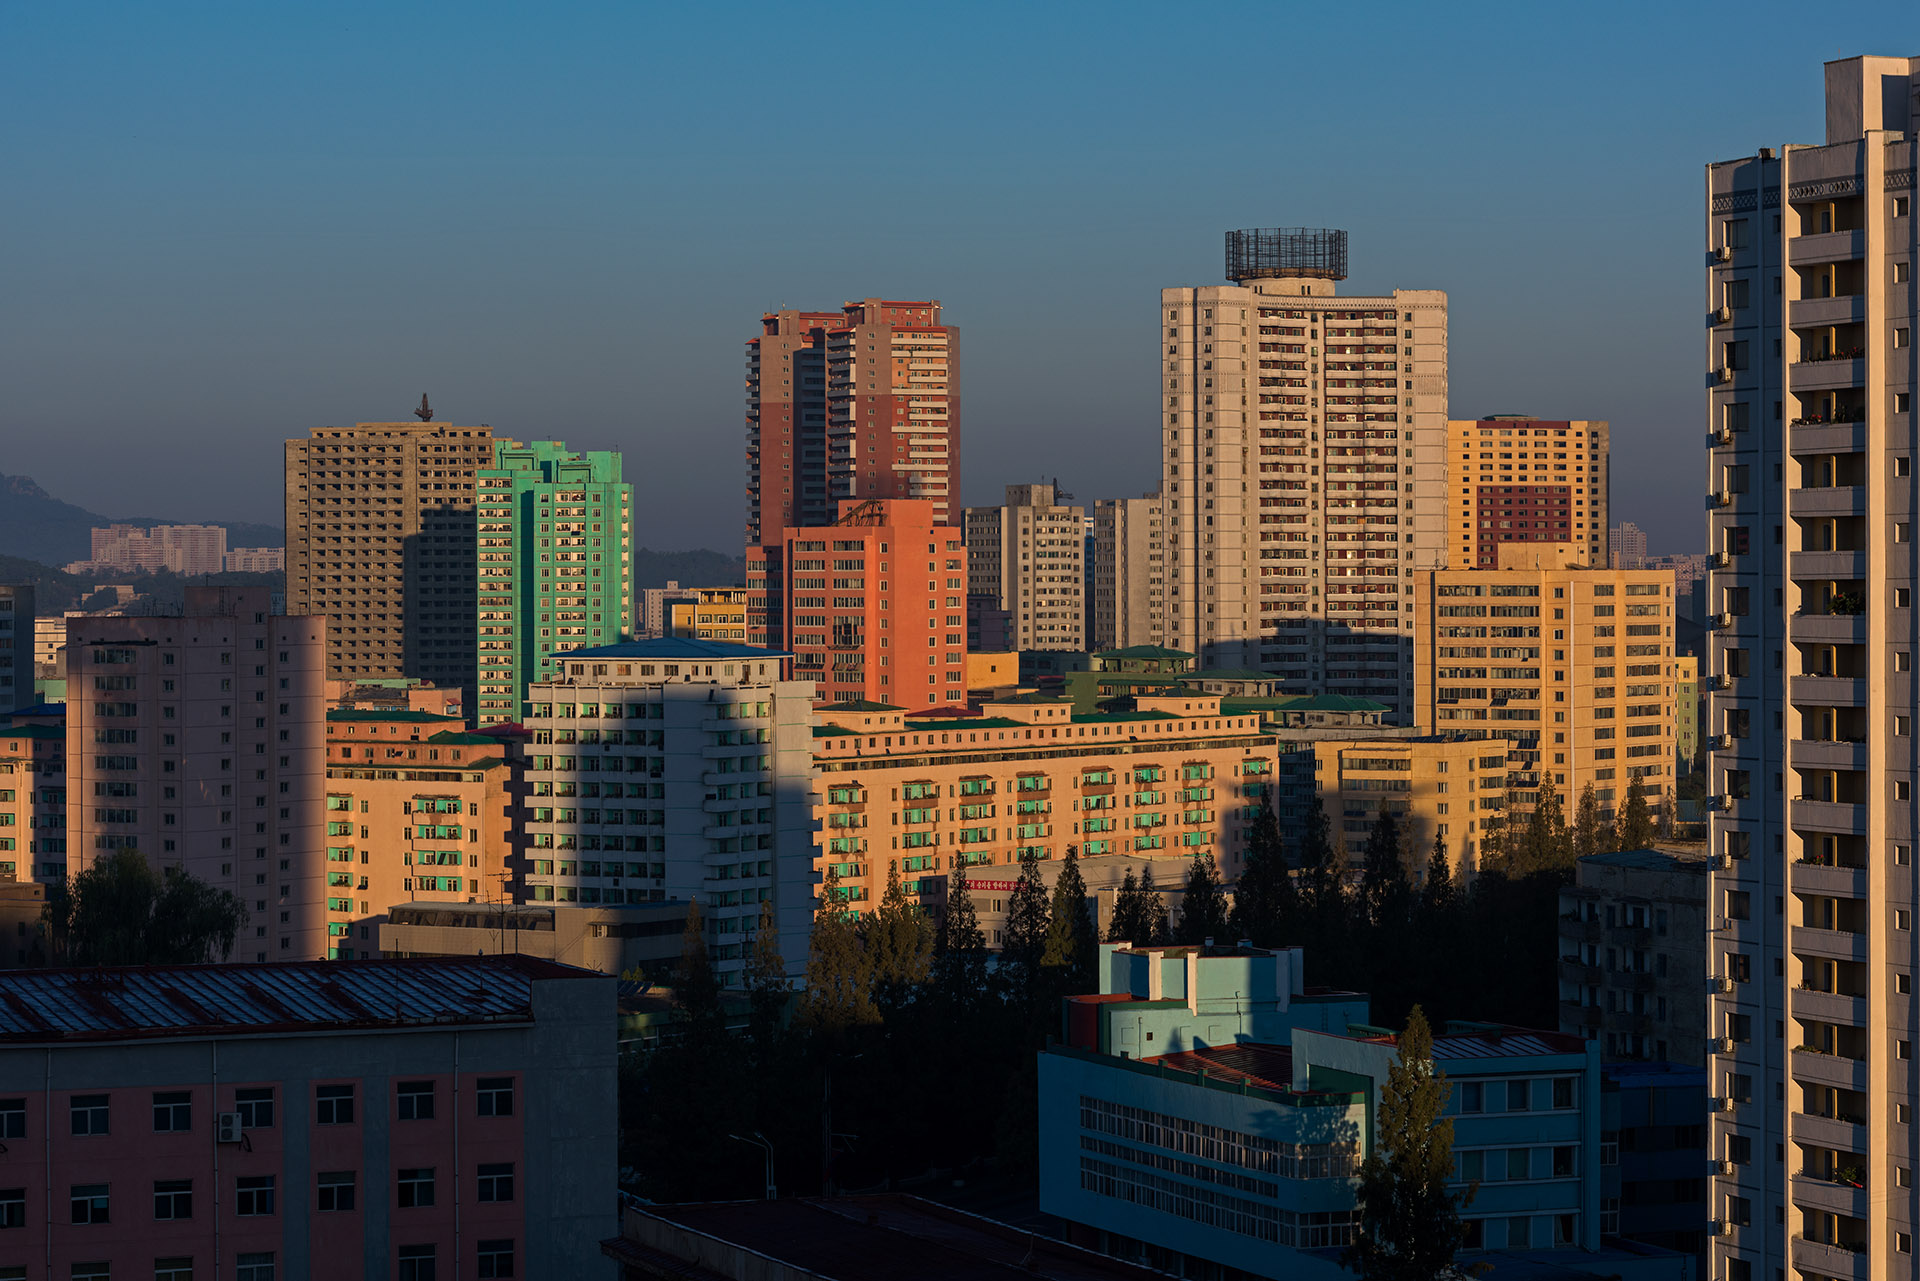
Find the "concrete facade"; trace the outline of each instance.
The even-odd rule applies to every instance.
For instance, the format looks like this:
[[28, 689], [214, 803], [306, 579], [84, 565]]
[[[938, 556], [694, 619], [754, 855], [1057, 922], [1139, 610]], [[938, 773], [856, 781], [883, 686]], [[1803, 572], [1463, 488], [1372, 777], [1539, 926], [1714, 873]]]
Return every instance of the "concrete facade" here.
[[1269, 670], [1288, 680], [1287, 692], [1348, 694], [1378, 699], [1403, 718], [1413, 715], [1414, 611], [1408, 573], [1446, 564], [1447, 297], [1441, 290], [1398, 290], [1383, 296], [1336, 297], [1334, 278], [1244, 279], [1235, 285], [1162, 290], [1163, 481], [1168, 551], [1165, 645], [1200, 654], [1202, 666]]
[[1022, 650], [1085, 650], [1086, 609], [1085, 509], [1060, 502], [1052, 484], [1006, 485], [1004, 506], [966, 508], [964, 522], [967, 559], [967, 593], [1005, 613], [1008, 623], [1007, 646]]
[[1610, 427], [1606, 421], [1537, 419], [1516, 415], [1496, 415], [1481, 419], [1449, 421], [1447, 457], [1450, 513], [1449, 568], [1498, 568], [1500, 543], [1572, 543], [1583, 548], [1588, 565], [1610, 564], [1608, 535]]
[[1158, 643], [1165, 631], [1166, 555], [1163, 501], [1158, 493], [1137, 498], [1096, 500], [1092, 517], [1094, 527], [1087, 649], [1103, 650]]
[[668, 901], [635, 906], [564, 906], [557, 904], [439, 903], [417, 900], [393, 905], [378, 928], [380, 954], [389, 958], [515, 954], [533, 956], [617, 976], [638, 967], [674, 962], [680, 957], [688, 904]]
[[1749, 964], [1736, 955], [1709, 957], [1708, 866], [1705, 856], [1636, 849], [1578, 859], [1574, 884], [1560, 890], [1559, 959], [1560, 1029], [1599, 1042], [1608, 1061], [1704, 1063], [1708, 1031], [1701, 993], [1713, 986], [1754, 981]]
[[0, 715], [38, 703], [35, 691], [35, 644], [36, 638], [35, 589], [30, 585], [0, 585]]
[[1910, 547], [1917, 471], [1913, 465], [1917, 238], [1914, 216], [1920, 60], [1859, 56], [1825, 64], [1825, 145], [1790, 145], [1706, 166], [1702, 196], [1710, 582], [1708, 672], [1714, 951], [1746, 956], [1754, 979], [1712, 997], [1713, 1156], [1740, 1152], [1715, 1179], [1711, 1274], [1851, 1278], [1911, 1276], [1915, 1161], [1912, 973], [1920, 959], [1912, 926], [1920, 901], [1914, 878], [1913, 593], [1920, 581]]
[[31, 880], [49, 884], [65, 882], [67, 875], [67, 824], [66, 733], [63, 720], [56, 725], [47, 723], [0, 725], [0, 880]]
[[326, 618], [272, 615], [265, 588], [189, 587], [180, 617], [86, 616], [68, 619], [66, 760], [68, 765], [68, 870], [76, 873], [117, 848], [137, 848], [153, 866], [174, 866], [241, 897], [249, 912], [232, 959], [257, 962], [315, 958], [326, 955], [324, 819]]
[[[1329, 823], [1336, 851], [1356, 870], [1363, 866], [1366, 843], [1382, 812], [1393, 812], [1399, 827], [1403, 858], [1410, 875], [1426, 868], [1437, 838], [1444, 846], [1453, 876], [1478, 868], [1482, 831], [1489, 818], [1498, 816], [1504, 804], [1510, 745], [1506, 739], [1445, 735], [1379, 737], [1355, 736], [1318, 737], [1299, 745], [1310, 758], [1311, 779]], [[1279, 762], [1283, 779], [1289, 772], [1289, 759]]]

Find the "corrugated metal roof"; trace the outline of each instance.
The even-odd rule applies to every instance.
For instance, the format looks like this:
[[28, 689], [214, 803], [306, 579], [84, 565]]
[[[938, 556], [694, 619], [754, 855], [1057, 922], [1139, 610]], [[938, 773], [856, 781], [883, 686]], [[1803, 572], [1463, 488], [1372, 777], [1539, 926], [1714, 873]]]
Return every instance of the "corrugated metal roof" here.
[[1490, 1059], [1546, 1055], [1580, 1054], [1584, 1052], [1584, 1042], [1578, 1037], [1556, 1033], [1521, 1030], [1515, 1029], [1496, 1037], [1488, 1035], [1442, 1036], [1433, 1041], [1433, 1055], [1436, 1060]]
[[555, 660], [598, 659], [641, 659], [662, 660], [685, 659], [742, 660], [792, 657], [788, 651], [741, 644], [689, 638], [668, 637], [638, 640], [597, 647], [556, 652]]
[[533, 958], [512, 955], [347, 962], [0, 971], [0, 1042], [78, 1039], [117, 1039], [350, 1027], [524, 1022], [532, 1019], [532, 985], [535, 979], [599, 977], [590, 972]]

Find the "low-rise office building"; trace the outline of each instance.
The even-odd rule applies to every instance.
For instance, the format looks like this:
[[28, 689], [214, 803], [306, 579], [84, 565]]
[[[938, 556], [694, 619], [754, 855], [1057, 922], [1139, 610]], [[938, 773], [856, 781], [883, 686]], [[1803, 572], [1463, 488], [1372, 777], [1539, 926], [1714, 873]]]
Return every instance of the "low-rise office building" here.
[[680, 957], [689, 904], [670, 901], [634, 906], [431, 902], [419, 900], [392, 905], [377, 930], [382, 955], [391, 958], [523, 954], [614, 975], [671, 962]]
[[576, 1274], [614, 1227], [616, 1057], [612, 1029], [614, 979], [522, 956], [435, 960], [0, 972], [0, 1121], [17, 1158], [0, 1193], [0, 1270], [51, 1278], [161, 1277], [540, 1277]]

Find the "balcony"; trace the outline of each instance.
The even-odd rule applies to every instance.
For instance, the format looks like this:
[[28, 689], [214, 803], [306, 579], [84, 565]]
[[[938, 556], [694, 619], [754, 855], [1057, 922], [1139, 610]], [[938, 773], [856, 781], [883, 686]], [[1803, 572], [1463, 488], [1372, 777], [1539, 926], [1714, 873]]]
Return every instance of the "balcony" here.
[[1867, 956], [1867, 936], [1863, 933], [1856, 933], [1805, 926], [1794, 926], [1790, 935], [1790, 946], [1794, 952], [1825, 959], [1865, 962]]
[[1788, 449], [1793, 454], [1840, 454], [1862, 452], [1866, 449], [1866, 430], [1863, 422], [1797, 425], [1791, 425], [1788, 434]]
[[1791, 865], [1789, 872], [1792, 887], [1796, 892], [1831, 897], [1864, 898], [1866, 893], [1864, 868], [1798, 862]]
[[1796, 1141], [1823, 1146], [1831, 1149], [1849, 1151], [1863, 1151], [1867, 1142], [1865, 1125], [1848, 1119], [1799, 1112], [1792, 1117], [1792, 1130]]
[[1799, 361], [1789, 366], [1790, 387], [1797, 392], [1850, 389], [1863, 386], [1865, 378], [1865, 359], [1841, 357], [1822, 360]]
[[1845, 835], [1865, 834], [1866, 830], [1866, 806], [1861, 803], [1833, 802], [1796, 797], [1791, 802], [1790, 825], [1794, 830]]
[[1798, 739], [1791, 744], [1791, 759], [1795, 768], [1817, 768], [1852, 771], [1860, 771], [1866, 769], [1867, 749], [1864, 741], [1849, 741]]
[[1584, 1005], [1578, 1002], [1562, 1001], [1559, 1006], [1559, 1015], [1562, 1028], [1597, 1029], [1602, 1026], [1603, 1012], [1600, 1007]]
[[[1804, 988], [1792, 989], [1790, 997], [1791, 1014], [1796, 1017], [1852, 1026], [1864, 1025], [1865, 1020], [1865, 999], [1843, 993], [1827, 992]], [[1800, 931], [1795, 931], [1796, 946]]]
[[1843, 295], [1829, 298], [1804, 298], [1791, 301], [1788, 306], [1788, 326], [1793, 329], [1833, 326], [1865, 322], [1865, 298], [1861, 295]]
[[[1868, 1196], [1866, 1189], [1836, 1177], [1829, 1178], [1815, 1171], [1801, 1170], [1791, 1176], [1791, 1199], [1798, 1205], [1855, 1219], [1864, 1218], [1867, 1212]], [[1863, 1166], [1866, 1160], [1863, 1156], [1860, 1161]]]
[[1819, 233], [1790, 238], [1787, 259], [1790, 265], [1798, 266], [1862, 258], [1866, 252], [1864, 230], [1851, 230]]
[[1866, 1090], [1867, 1066], [1864, 1060], [1850, 1059], [1802, 1048], [1795, 1048], [1790, 1055], [1790, 1071], [1796, 1081], [1859, 1091]]
[[1558, 964], [1558, 974], [1560, 979], [1565, 982], [1582, 985], [1597, 985], [1601, 980], [1602, 971], [1598, 965], [1585, 963], [1574, 958], [1562, 957]]
[[1864, 1240], [1858, 1252], [1847, 1247], [1817, 1242], [1796, 1235], [1791, 1241], [1792, 1262], [1797, 1273], [1823, 1275], [1841, 1281], [1849, 1281], [1867, 1274], [1868, 1268]]
[[1807, 675], [1791, 677], [1790, 699], [1797, 704], [1831, 707], [1866, 707], [1866, 681], [1862, 678]]
[[1792, 616], [1789, 623], [1790, 638], [1795, 642], [1822, 644], [1860, 644], [1866, 642], [1867, 624], [1865, 614], [1843, 615], [1800, 613]]
[[1840, 580], [1850, 581], [1864, 579], [1866, 572], [1866, 552], [1862, 550], [1843, 551], [1798, 551], [1790, 554], [1790, 577], [1795, 579]]

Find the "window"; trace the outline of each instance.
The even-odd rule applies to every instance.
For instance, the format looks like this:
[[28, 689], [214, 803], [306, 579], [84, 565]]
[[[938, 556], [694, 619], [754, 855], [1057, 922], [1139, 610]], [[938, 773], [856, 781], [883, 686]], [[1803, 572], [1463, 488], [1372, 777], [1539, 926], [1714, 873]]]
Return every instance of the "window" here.
[[316, 1123], [323, 1125], [342, 1125], [354, 1123], [354, 1086], [350, 1084], [333, 1084], [316, 1086]]
[[479, 1165], [479, 1187], [478, 1200], [482, 1202], [510, 1202], [514, 1199], [513, 1172], [512, 1162]]
[[317, 1209], [323, 1212], [341, 1212], [352, 1211], [355, 1207], [355, 1190], [356, 1176], [354, 1172], [322, 1172], [317, 1177]]
[[399, 1169], [397, 1183], [399, 1208], [424, 1208], [434, 1205], [434, 1169], [430, 1167]]
[[1572, 1109], [1575, 1105], [1575, 1082], [1573, 1078], [1554, 1078], [1553, 1085], [1553, 1108], [1558, 1109]]
[[109, 1222], [109, 1185], [105, 1184], [72, 1185], [70, 1192], [71, 1206], [71, 1223], [76, 1224], [105, 1224]]
[[1508, 1092], [1508, 1110], [1515, 1111], [1524, 1111], [1529, 1110], [1530, 1082], [1523, 1079], [1510, 1081]]
[[1910, 328], [1906, 326], [1895, 327], [1893, 334], [1893, 347], [1898, 348], [1905, 348], [1910, 346]]
[[[110, 1281], [110, 1267], [108, 1261], [93, 1261], [89, 1262], [75, 1262], [70, 1266], [69, 1275], [70, 1281]], [[23, 1272], [19, 1274], [24, 1279]]]
[[169, 1181], [155, 1181], [153, 1219], [163, 1221], [192, 1219], [192, 1184], [190, 1179]]
[[508, 1117], [514, 1115], [514, 1079], [510, 1077], [481, 1078], [477, 1081], [478, 1115], [485, 1117]]
[[1512, 1249], [1529, 1249], [1531, 1242], [1531, 1219], [1526, 1217], [1516, 1217], [1508, 1220], [1508, 1233], [1507, 1248]]
[[248, 1252], [238, 1254], [237, 1259], [236, 1281], [276, 1281], [275, 1258], [273, 1252]]
[[153, 1096], [153, 1128], [156, 1133], [181, 1133], [191, 1130], [191, 1093], [186, 1091], [172, 1092], [156, 1092]]
[[0, 1189], [0, 1229], [19, 1228], [25, 1226], [25, 1188]]
[[0, 1139], [17, 1139], [24, 1138], [26, 1133], [26, 1118], [25, 1101], [22, 1097], [0, 1099]]
[[193, 1281], [191, 1257], [165, 1257], [154, 1259], [154, 1281]]
[[435, 1247], [431, 1244], [402, 1246], [398, 1247], [398, 1260], [397, 1281], [435, 1281]]
[[483, 1279], [500, 1278], [511, 1278], [515, 1275], [513, 1269], [514, 1241], [509, 1240], [482, 1240], [478, 1242], [478, 1276]]
[[236, 1179], [236, 1213], [241, 1216], [264, 1216], [274, 1214], [274, 1193], [275, 1175], [240, 1177]]
[[1478, 1113], [1483, 1111], [1483, 1088], [1480, 1082], [1463, 1082], [1460, 1087], [1460, 1112], [1465, 1113]]
[[235, 1096], [237, 1112], [243, 1129], [270, 1128], [274, 1126], [274, 1087], [257, 1087], [237, 1090]]
[[399, 1120], [432, 1120], [434, 1113], [434, 1083], [430, 1082], [401, 1082], [397, 1088], [397, 1114]]
[[109, 1096], [102, 1094], [90, 1095], [76, 1095], [72, 1097], [70, 1107], [71, 1133], [76, 1136], [104, 1135], [109, 1133]]

